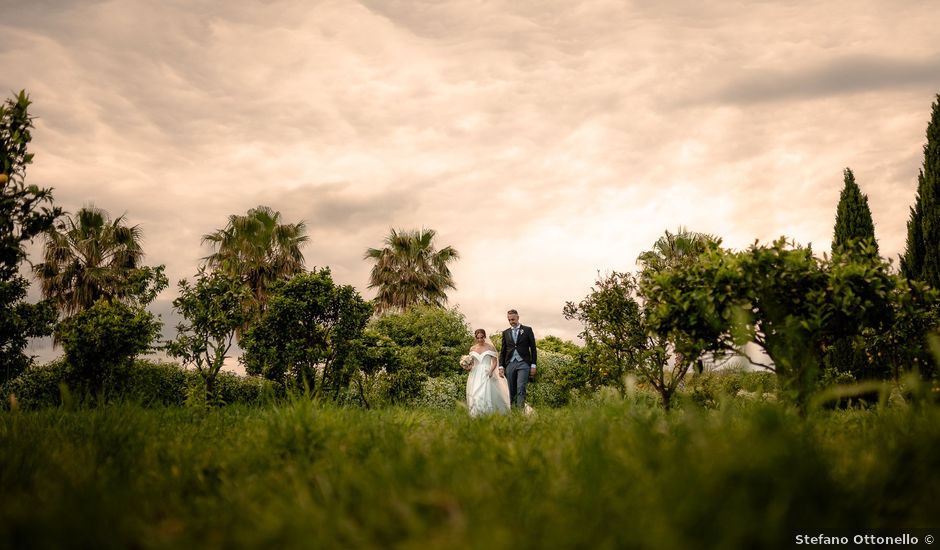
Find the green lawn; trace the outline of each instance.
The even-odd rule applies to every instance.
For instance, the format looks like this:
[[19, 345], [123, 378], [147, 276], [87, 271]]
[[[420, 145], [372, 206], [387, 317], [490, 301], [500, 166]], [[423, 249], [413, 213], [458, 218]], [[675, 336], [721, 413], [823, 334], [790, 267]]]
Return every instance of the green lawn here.
[[667, 414], [645, 405], [613, 403], [540, 411], [533, 417], [469, 419], [459, 407], [449, 412], [401, 409], [369, 410], [329, 408], [298, 401], [278, 407], [255, 408], [231, 406], [206, 412], [187, 408], [145, 409], [130, 405], [76, 411], [0, 412], [0, 547], [17, 548], [393, 547], [412, 548], [702, 548], [791, 547], [795, 533], [829, 527], [936, 526], [940, 481], [940, 409], [889, 407], [867, 411], [819, 412], [805, 419], [775, 404], [728, 403], [719, 411], [680, 410]]

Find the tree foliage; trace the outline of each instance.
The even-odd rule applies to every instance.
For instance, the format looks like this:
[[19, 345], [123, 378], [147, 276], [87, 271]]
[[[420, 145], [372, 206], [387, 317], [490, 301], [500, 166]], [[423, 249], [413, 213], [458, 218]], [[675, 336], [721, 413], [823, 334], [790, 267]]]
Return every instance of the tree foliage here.
[[860, 256], [844, 254], [822, 259], [814, 257], [811, 250], [781, 239], [767, 246], [754, 245], [739, 254], [715, 249], [687, 268], [659, 273], [645, 280], [642, 286], [643, 295], [649, 300], [650, 326], [655, 333], [668, 336], [688, 357], [696, 357], [704, 352], [735, 353], [747, 342], [756, 342], [773, 361], [773, 365], [762, 365], [778, 374], [784, 392], [802, 405], [816, 386], [824, 353], [838, 339], [860, 334], [864, 328], [885, 332], [892, 326], [895, 316], [893, 302], [904, 303], [896, 294], [905, 292], [898, 278], [890, 274], [889, 267], [868, 249]]
[[107, 390], [118, 382], [116, 378], [123, 376], [132, 365], [135, 357], [152, 349], [152, 345], [159, 334], [162, 324], [150, 313], [139, 307], [134, 307], [118, 302], [110, 302], [102, 298], [90, 307], [62, 321], [56, 328], [56, 337], [62, 344], [67, 361], [72, 367], [81, 388], [95, 394]]
[[28, 112], [31, 103], [24, 90], [0, 104], [0, 383], [15, 377], [32, 362], [32, 358], [24, 354], [28, 338], [50, 335], [56, 312], [50, 303], [44, 302], [37, 304], [25, 303], [29, 283], [19, 275], [19, 266], [25, 255], [24, 244], [50, 227], [61, 213], [61, 209], [52, 205], [51, 189], [41, 189], [36, 186], [25, 184], [26, 168], [33, 160], [33, 154], [28, 152], [28, 145], [32, 138], [33, 119]]
[[565, 355], [571, 357], [576, 357], [583, 351], [581, 346], [573, 342], [565, 340], [553, 335], [547, 335], [537, 341], [537, 347], [540, 354], [543, 350]]
[[[863, 249], [878, 256], [878, 249], [872, 217], [867, 198], [861, 191], [850, 168], [844, 168], [844, 185], [837, 208], [832, 245], [833, 254], [842, 251], [859, 253]], [[868, 243], [867, 247], [863, 247], [863, 243]]]
[[565, 318], [580, 321], [585, 329], [578, 335], [586, 342], [579, 362], [584, 368], [585, 382], [592, 388], [606, 385], [624, 389], [624, 374], [638, 367], [647, 348], [647, 340], [643, 324], [641, 307], [636, 298], [636, 282], [633, 276], [627, 273], [613, 272], [605, 276], [598, 275], [598, 279], [587, 296], [578, 303], [566, 302], [563, 311]]
[[266, 206], [259, 206], [248, 210], [246, 215], [230, 215], [227, 226], [203, 236], [203, 242], [211, 246], [213, 253], [204, 258], [206, 267], [239, 279], [252, 291], [244, 304], [250, 314], [246, 322], [256, 320], [266, 310], [272, 286], [278, 281], [285, 280], [304, 271], [304, 258], [300, 248], [309, 241], [304, 222], [284, 223], [280, 213]]
[[370, 273], [369, 288], [377, 288], [376, 309], [379, 314], [389, 311], [403, 311], [409, 307], [417, 305], [445, 306], [447, 302], [446, 290], [455, 288], [449, 264], [459, 258], [458, 252], [450, 246], [437, 250], [434, 244], [435, 230], [427, 229], [406, 231], [392, 229], [385, 241], [386, 247], [379, 249], [371, 248], [366, 251], [364, 259], [375, 262]]
[[89, 206], [79, 210], [74, 217], [68, 215], [54, 227], [46, 231], [43, 261], [32, 268], [41, 285], [43, 296], [53, 301], [61, 311], [67, 315], [89, 309], [99, 300], [122, 301], [130, 305], [144, 307], [169, 284], [164, 274], [164, 266], [148, 267], [140, 265], [144, 255], [141, 244], [142, 236], [139, 226], [127, 226], [123, 215], [112, 220], [105, 210]]
[[924, 157], [923, 164], [918, 176], [918, 183], [915, 203], [911, 208], [907, 227], [908, 231], [905, 251], [901, 259], [901, 271], [904, 276], [925, 282], [934, 288], [940, 289], [940, 93], [932, 105], [932, 115], [926, 131], [927, 140], [923, 148]]
[[200, 270], [193, 285], [186, 280], [178, 282], [179, 295], [172, 303], [184, 320], [177, 325], [177, 338], [166, 345], [169, 355], [179, 358], [184, 364], [193, 366], [205, 381], [207, 403], [215, 398], [215, 382], [234, 341], [236, 330], [244, 324], [248, 315], [243, 306], [246, 300], [250, 298], [250, 293], [240, 279], [219, 271], [209, 272]]
[[[842, 253], [851, 255], [870, 254], [878, 255], [878, 247], [867, 196], [862, 193], [850, 168], [844, 168], [844, 184], [836, 211], [836, 218], [831, 249], [834, 256]], [[836, 340], [828, 349], [825, 359], [826, 371], [823, 376], [835, 380], [845, 378], [855, 380], [878, 377], [877, 367], [886, 365], [872, 361], [866, 349], [866, 341], [857, 335]]]
[[352, 286], [335, 284], [328, 267], [318, 271], [299, 275], [273, 285], [269, 306], [258, 322], [244, 334], [241, 344], [245, 351], [243, 361], [249, 374], [260, 374], [266, 378], [291, 385], [299, 389], [308, 390], [315, 395], [334, 396], [349, 383], [350, 375], [346, 362], [354, 341], [360, 336], [372, 312], [371, 305], [364, 301]]
[[473, 341], [473, 336], [464, 316], [456, 309], [444, 309], [433, 306], [425, 305], [408, 308], [401, 312], [389, 313], [371, 321], [370, 328], [376, 332], [389, 338], [399, 349], [399, 362], [400, 370], [417, 373], [421, 377], [463, 372], [458, 365], [460, 356], [466, 353]]

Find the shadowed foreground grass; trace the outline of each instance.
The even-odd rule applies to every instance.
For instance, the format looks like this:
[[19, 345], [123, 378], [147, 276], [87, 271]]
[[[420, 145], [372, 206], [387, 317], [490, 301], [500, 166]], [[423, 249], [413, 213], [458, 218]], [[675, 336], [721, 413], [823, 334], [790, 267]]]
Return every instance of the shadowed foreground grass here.
[[778, 406], [751, 405], [708, 412], [677, 411], [667, 415], [656, 409], [624, 403], [541, 411], [534, 417], [468, 419], [460, 409], [447, 413], [400, 409], [371, 411], [318, 407], [302, 400], [277, 408], [228, 407], [207, 412], [180, 408], [146, 410], [130, 405], [76, 411], [0, 412], [0, 547], [21, 548], [293, 547], [604, 548], [791, 547], [795, 530], [814, 532], [823, 527], [936, 526], [935, 503], [940, 493], [940, 414], [936, 408], [830, 412], [804, 419]]

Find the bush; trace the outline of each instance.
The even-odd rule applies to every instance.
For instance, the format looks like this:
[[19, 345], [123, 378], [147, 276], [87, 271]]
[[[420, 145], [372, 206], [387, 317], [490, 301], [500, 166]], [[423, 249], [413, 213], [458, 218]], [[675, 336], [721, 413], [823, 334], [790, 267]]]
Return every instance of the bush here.
[[536, 407], [558, 407], [568, 404], [571, 399], [571, 392], [574, 388], [572, 382], [573, 375], [576, 370], [576, 359], [570, 355], [562, 353], [539, 349], [537, 375], [531, 379], [527, 388], [527, 402]]
[[67, 361], [71, 365], [77, 386], [92, 393], [116, 390], [136, 356], [148, 351], [160, 331], [161, 325], [152, 314], [141, 308], [131, 307], [119, 302], [111, 303], [103, 299], [95, 303], [92, 307], [62, 321], [56, 329], [56, 336], [62, 344]]
[[413, 401], [414, 405], [421, 407], [440, 410], [451, 410], [457, 408], [466, 403], [467, 374], [450, 374], [442, 376], [427, 378], [422, 384], [421, 391]]
[[18, 407], [29, 409], [58, 406], [61, 402], [61, 393], [60, 386], [65, 385], [72, 375], [70, 367], [63, 357], [43, 365], [33, 365], [27, 368], [15, 378], [4, 384], [0, 389], [4, 407], [9, 407], [15, 402]]
[[206, 379], [195, 370], [185, 370], [186, 384], [182, 392], [183, 402], [188, 405], [201, 407], [206, 405], [205, 399], [209, 399], [212, 405], [246, 404], [253, 405], [265, 403], [285, 396], [285, 389], [283, 385], [255, 376], [241, 376], [230, 371], [220, 371], [215, 379], [213, 395], [206, 395]]
[[346, 368], [345, 362], [350, 351], [361, 334], [373, 310], [352, 286], [335, 284], [328, 267], [315, 272], [305, 273], [273, 284], [269, 306], [256, 324], [246, 332], [240, 343], [245, 351], [243, 359], [247, 371], [301, 390], [307, 389], [315, 394], [329, 392], [334, 399], [348, 385], [351, 373]]
[[[184, 369], [179, 364], [138, 360], [130, 367], [123, 371], [123, 375], [114, 381], [108, 395], [108, 401], [125, 401], [134, 402], [146, 407], [179, 406], [201, 400], [198, 394], [205, 395], [205, 381], [196, 371]], [[64, 357], [44, 365], [30, 367], [18, 377], [0, 388], [5, 407], [11, 406], [11, 395], [20, 408], [33, 409], [60, 406], [63, 402], [63, 387], [67, 395], [71, 395], [70, 389], [75, 387], [74, 369]], [[242, 376], [223, 370], [217, 379], [215, 401], [225, 404], [241, 403], [256, 404], [279, 396], [274, 384], [259, 378]]]
[[460, 356], [466, 353], [474, 340], [464, 317], [457, 309], [445, 309], [428, 306], [417, 306], [401, 313], [387, 314], [373, 321], [370, 326], [376, 333], [386, 336], [398, 346], [401, 369], [414, 371], [422, 375], [437, 376], [463, 372], [458, 363]]
[[701, 373], [686, 379], [686, 384], [682, 391], [678, 394], [681, 401], [687, 401], [699, 406], [707, 408], [718, 408], [723, 400], [730, 398], [757, 399], [765, 400], [770, 399], [775, 399], [777, 388], [777, 378], [773, 373], [762, 371], [722, 370]]

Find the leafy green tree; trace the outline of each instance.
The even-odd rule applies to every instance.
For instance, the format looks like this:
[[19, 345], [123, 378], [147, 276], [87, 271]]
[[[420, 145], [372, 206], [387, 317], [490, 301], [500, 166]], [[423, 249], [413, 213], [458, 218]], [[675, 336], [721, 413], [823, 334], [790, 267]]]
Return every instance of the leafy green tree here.
[[402, 311], [414, 305], [429, 305], [443, 308], [447, 302], [446, 290], [456, 288], [448, 265], [459, 258], [458, 252], [449, 246], [437, 251], [434, 245], [435, 231], [428, 229], [405, 231], [392, 229], [385, 241], [386, 247], [379, 249], [369, 248], [363, 258], [374, 262], [370, 275], [369, 288], [377, 288], [376, 311], [381, 314], [390, 311]]
[[[704, 233], [693, 232], [681, 226], [675, 234], [668, 231], [655, 242], [651, 250], [641, 253], [636, 261], [641, 267], [639, 274], [641, 280], [646, 280], [657, 274], [672, 270], [681, 270], [695, 264], [705, 254], [718, 249], [722, 240], [716, 236]], [[673, 378], [681, 381], [690, 366], [696, 365], [701, 373], [701, 363], [697, 355], [687, 355], [683, 350], [687, 347], [680, 343], [672, 342], [673, 359], [677, 369]]]
[[193, 285], [184, 279], [178, 283], [179, 296], [172, 304], [185, 320], [177, 325], [177, 338], [166, 345], [169, 355], [179, 358], [184, 364], [193, 366], [205, 382], [207, 404], [216, 397], [215, 382], [226, 358], [234, 343], [235, 333], [245, 322], [248, 314], [242, 305], [250, 298], [250, 292], [242, 283], [240, 279], [219, 271], [211, 272], [200, 270]]
[[540, 352], [544, 350], [562, 354], [572, 357], [577, 357], [582, 350], [581, 346], [573, 342], [565, 340], [553, 335], [548, 335], [538, 340], [537, 347]]
[[421, 377], [442, 375], [462, 372], [459, 366], [460, 356], [466, 353], [473, 341], [472, 333], [462, 313], [456, 309], [445, 309], [428, 305], [410, 307], [400, 312], [390, 313], [372, 320], [369, 326], [376, 332], [389, 338], [399, 347], [400, 370], [417, 373]]
[[37, 304], [25, 303], [29, 283], [19, 275], [19, 267], [26, 254], [24, 244], [50, 227], [61, 214], [61, 209], [53, 206], [51, 190], [25, 184], [26, 166], [32, 162], [33, 155], [27, 151], [32, 137], [33, 119], [28, 112], [30, 101], [24, 90], [14, 97], [0, 104], [0, 384], [15, 377], [33, 362], [24, 352], [29, 338], [50, 335], [55, 318], [55, 307], [46, 300]]
[[901, 273], [908, 278], [922, 281], [940, 290], [940, 93], [932, 105], [932, 115], [926, 131], [927, 141], [923, 148], [924, 156], [923, 164], [918, 176], [918, 184], [915, 203], [910, 212], [906, 249], [901, 259]]
[[[837, 208], [833, 238], [831, 248], [833, 254], [845, 253], [855, 255], [865, 253], [878, 255], [878, 248], [870, 209], [867, 196], [862, 193], [850, 168], [845, 168], [844, 173], [844, 185]], [[866, 378], [878, 377], [873, 368], [879, 366], [869, 359], [869, 354], [865, 349], [867, 339], [853, 336], [836, 340], [830, 347], [825, 358], [826, 371], [829, 378], [837, 379], [842, 376], [850, 376], [857, 381]]]
[[304, 222], [284, 223], [280, 213], [266, 206], [249, 209], [246, 215], [230, 215], [226, 227], [203, 236], [203, 242], [211, 246], [213, 253], [204, 258], [206, 267], [238, 278], [252, 291], [245, 305], [250, 314], [246, 323], [257, 319], [266, 310], [272, 286], [275, 282], [288, 279], [304, 271], [304, 258], [300, 248], [309, 241]]
[[585, 368], [585, 381], [592, 389], [606, 384], [624, 391], [624, 375], [637, 367], [646, 348], [647, 341], [643, 326], [641, 308], [635, 297], [636, 282], [633, 276], [627, 273], [613, 272], [606, 276], [600, 276], [588, 295], [580, 303], [566, 302], [563, 311], [565, 318], [580, 321], [585, 329], [578, 335], [586, 342], [580, 362]]
[[578, 304], [568, 302], [564, 309], [565, 318], [580, 320], [586, 329], [579, 335], [585, 340], [584, 351], [577, 356], [576, 369], [592, 389], [606, 384], [625, 392], [625, 375], [630, 372], [635, 373], [659, 393], [665, 410], [671, 409], [672, 397], [688, 371], [689, 365], [678, 360], [669, 365], [671, 351], [666, 338], [651, 333], [647, 325], [645, 307], [641, 303], [636, 279], [631, 274], [614, 272], [605, 277], [599, 277], [588, 296]]
[[892, 294], [898, 287], [898, 280], [891, 276], [887, 265], [870, 252], [859, 255], [836, 255], [824, 260], [814, 257], [810, 248], [799, 247], [781, 238], [768, 246], [754, 245], [740, 254], [716, 250], [702, 256], [697, 263], [680, 270], [670, 270], [655, 274], [642, 283], [642, 294], [648, 300], [649, 322], [654, 333], [666, 336], [676, 343], [678, 353], [696, 357], [706, 351], [721, 353], [738, 353], [741, 345], [753, 341], [762, 348], [774, 363], [762, 366], [776, 373], [786, 394], [802, 406], [816, 387], [824, 354], [833, 341], [858, 334], [865, 328], [883, 331], [892, 324]]
[[350, 350], [347, 356], [347, 366], [355, 381], [358, 398], [364, 406], [371, 409], [371, 404], [366, 396], [365, 385], [373, 386], [382, 372], [394, 373], [400, 371], [401, 359], [401, 350], [392, 339], [371, 328], [366, 328], [361, 335], [350, 343]]
[[309, 390], [314, 395], [328, 395], [335, 398], [340, 390], [348, 385], [351, 377], [346, 361], [355, 340], [359, 338], [372, 312], [372, 308], [352, 286], [335, 284], [327, 267], [316, 272], [297, 275], [288, 280], [274, 284], [268, 308], [257, 323], [246, 332], [241, 343], [245, 352], [242, 359], [249, 374], [259, 374], [268, 379], [290, 384], [299, 389]]
[[126, 375], [136, 356], [152, 349], [152, 344], [159, 334], [162, 324], [153, 315], [142, 308], [101, 299], [90, 307], [62, 321], [56, 329], [56, 337], [62, 344], [66, 358], [74, 373], [81, 388], [95, 394], [105, 391], [119, 383], [119, 378]]
[[164, 265], [154, 268], [141, 266], [143, 251], [141, 244], [142, 235], [139, 226], [127, 226], [123, 215], [113, 220], [105, 210], [93, 207], [84, 207], [73, 217], [69, 216], [45, 232], [44, 261], [34, 266], [34, 274], [40, 282], [43, 296], [53, 301], [66, 316], [89, 309], [99, 300], [122, 301], [131, 305], [146, 306], [168, 283], [164, 274]]
[[832, 252], [835, 253], [841, 250], [859, 252], [861, 243], [867, 242], [871, 245], [865, 249], [878, 255], [878, 249], [872, 217], [867, 198], [861, 191], [850, 168], [844, 168], [844, 185], [837, 208], [832, 247]]

